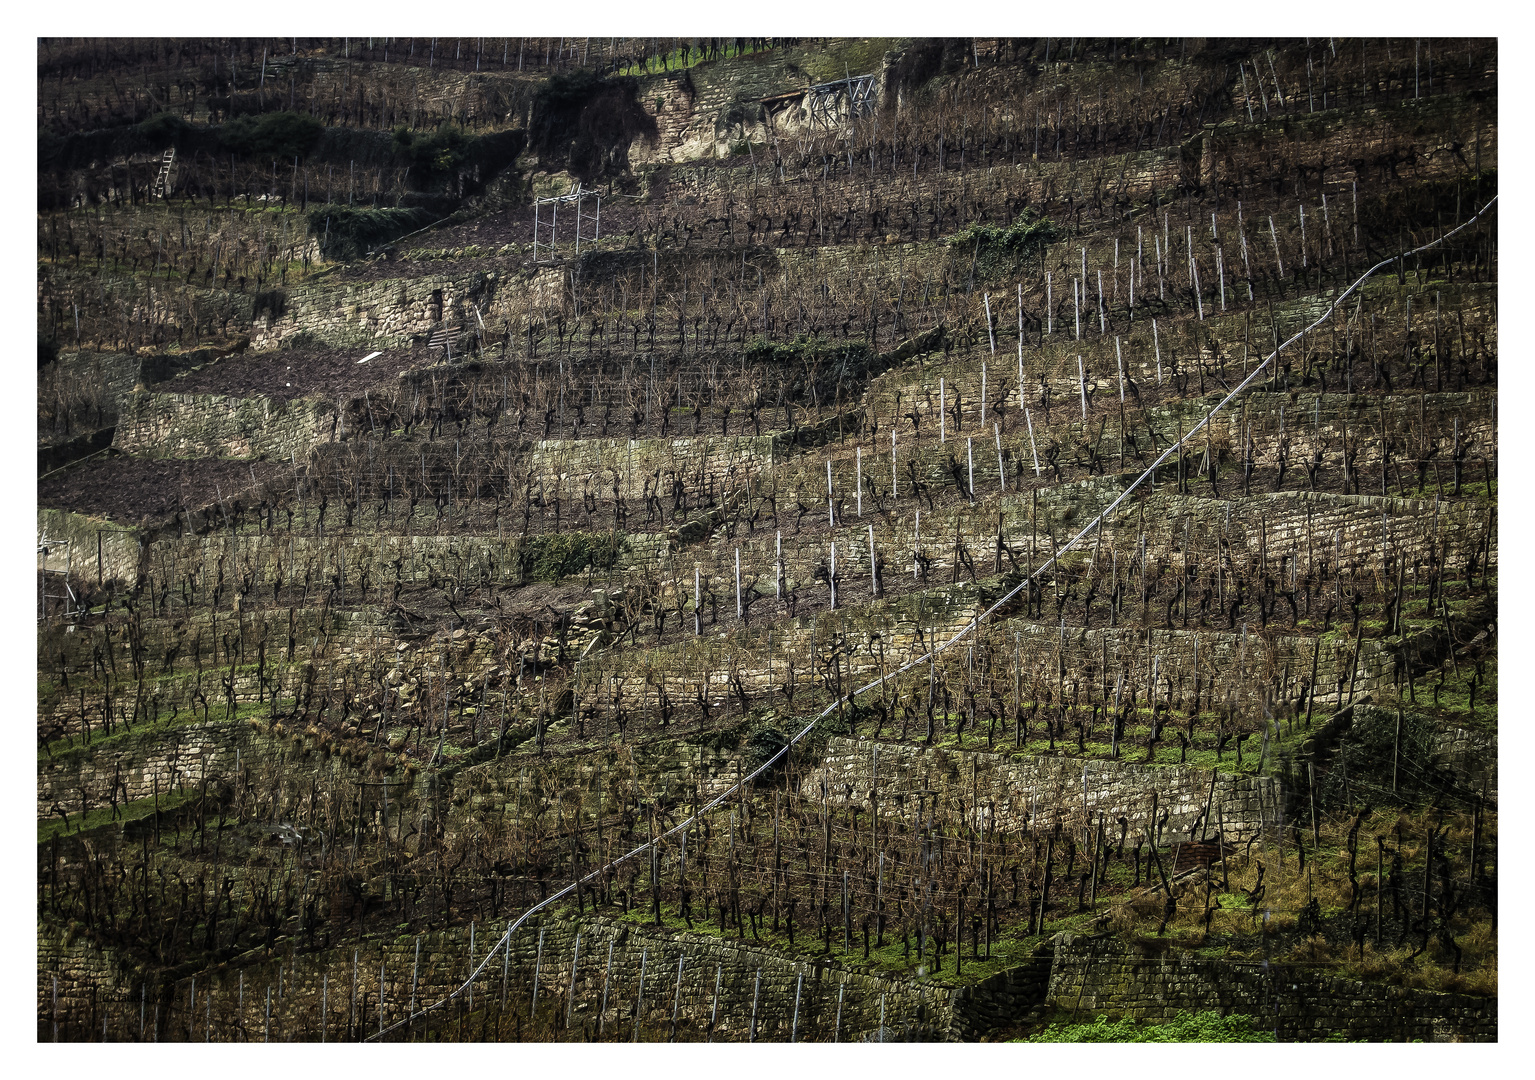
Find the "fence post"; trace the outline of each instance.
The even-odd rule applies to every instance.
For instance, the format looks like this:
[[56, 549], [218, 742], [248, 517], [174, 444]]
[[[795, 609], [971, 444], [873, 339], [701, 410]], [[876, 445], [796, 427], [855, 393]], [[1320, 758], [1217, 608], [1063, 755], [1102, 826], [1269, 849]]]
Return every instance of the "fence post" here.
[[761, 970], [759, 966], [757, 970], [754, 986], [754, 994], [750, 1021], [748, 1042], [754, 1042], [756, 1033], [758, 1001], [760, 994]]
[[598, 1019], [598, 1034], [600, 1039], [603, 1030], [605, 1013], [608, 996], [614, 946], [614, 940], [610, 940], [607, 962], [603, 983], [603, 990]]
[[680, 955], [679, 960], [674, 995], [674, 1003], [669, 1037], [669, 1041], [675, 1042], [676, 1038], [680, 1001], [680, 996], [682, 973], [685, 955]]
[[570, 1027], [572, 1009], [575, 990], [581, 938], [579, 930], [576, 935], [574, 944], [570, 983], [568, 990], [567, 1007], [565, 1022], [566, 1030]]
[[642, 956], [635, 1011], [635, 1022], [632, 1042], [638, 1042], [641, 1018], [643, 1013], [643, 987], [648, 956], [648, 946], [642, 949]]
[[722, 965], [717, 963], [716, 979], [707, 1038], [706, 1042], [711, 1042], [717, 1019], [719, 992], [721, 986], [722, 972]]
[[528, 1011], [528, 1020], [532, 1021], [534, 1016], [539, 1010], [539, 975], [543, 970], [543, 927], [539, 927], [539, 952], [533, 962], [533, 1005]]

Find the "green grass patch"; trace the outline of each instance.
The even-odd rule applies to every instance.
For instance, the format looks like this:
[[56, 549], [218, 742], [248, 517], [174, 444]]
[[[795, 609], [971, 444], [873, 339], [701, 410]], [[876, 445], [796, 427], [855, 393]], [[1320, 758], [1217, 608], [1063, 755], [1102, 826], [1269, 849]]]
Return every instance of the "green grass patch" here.
[[[1272, 735], [1266, 756], [1262, 753], [1262, 732], [1252, 734], [1245, 740], [1239, 766], [1234, 737], [1218, 752], [1215, 746], [1218, 720], [1216, 713], [1201, 711], [1195, 719], [1195, 738], [1185, 753], [1176, 732], [1187, 729], [1187, 714], [1160, 711], [1161, 737], [1148, 760], [1145, 745], [1151, 731], [1151, 709], [1137, 709], [1125, 723], [1118, 744], [1118, 761], [1127, 764], [1194, 767], [1234, 774], [1257, 775], [1260, 755], [1268, 768], [1275, 762], [1279, 751], [1293, 749], [1309, 738], [1316, 724], [1330, 715], [1331, 705], [1313, 713], [1313, 729], [1306, 728], [1303, 721], [1281, 716], [1279, 735]], [[907, 743], [949, 751], [995, 753], [1015, 760], [1064, 753], [1078, 759], [1115, 760], [1107, 719], [1101, 718], [1079, 746], [1073, 726], [1057, 734], [1053, 746], [1045, 733], [1044, 716], [1048, 707], [1041, 704], [1039, 716], [1029, 724], [1028, 735], [1021, 746], [1014, 746], [1012, 720], [998, 720], [990, 746], [985, 735], [990, 721], [978, 718], [975, 728], [967, 727], [963, 740], [953, 728], [966, 718], [959, 714], [934, 713], [935, 738], [929, 745], [920, 726], [914, 735], [909, 729]], [[880, 736], [893, 739], [900, 731], [887, 722]], [[857, 734], [869, 738], [873, 733], [866, 728]], [[1032, 703], [1024, 702], [1025, 711]]]
[[[766, 915], [755, 933], [748, 927], [743, 937], [733, 926], [721, 933], [716, 911], [711, 905], [709, 921], [700, 917], [701, 907], [694, 905], [691, 932], [705, 934], [736, 945], [773, 950], [789, 957], [827, 960], [860, 970], [931, 981], [946, 986], [969, 986], [1033, 959], [1039, 944], [1060, 931], [1087, 930], [1096, 913], [1123, 899], [1100, 894], [1097, 908], [1087, 907], [1083, 912], [1052, 912], [1042, 935], [1027, 935], [1027, 921], [1020, 915], [1015, 925], [1003, 927], [993, 938], [989, 958], [984, 943], [977, 959], [967, 933], [960, 970], [956, 974], [954, 942], [947, 943], [941, 960], [933, 961], [933, 941], [929, 939], [924, 957], [918, 959], [915, 932], [909, 937], [909, 953], [894, 917], [888, 917], [882, 947], [871, 925], [869, 954], [865, 959], [861, 918], [853, 926], [848, 949], [843, 951], [841, 926], [833, 927], [829, 951], [816, 923], [805, 923], [803, 913], [796, 919], [794, 940], [791, 945], [785, 918], [774, 932], [770, 915]], [[656, 914], [643, 890], [628, 913], [613, 908], [589, 909], [605, 918], [643, 927], [657, 928]], [[691, 930], [676, 903], [661, 903], [659, 929], [671, 932]], [[560, 918], [577, 917], [573, 903], [559, 907]], [[1129, 885], [1129, 868], [1124, 869], [1124, 885]]]
[[1035, 1043], [1188, 1043], [1276, 1042], [1273, 1031], [1261, 1028], [1256, 1018], [1240, 1014], [1222, 1015], [1215, 1011], [1193, 1013], [1181, 1010], [1172, 1021], [1160, 1024], [1139, 1023], [1129, 1019], [1111, 1021], [1103, 1014], [1091, 1023], [1052, 1024], [1042, 1032], [1021, 1041]]
[[708, 59], [703, 49], [696, 47], [691, 48], [685, 62], [681, 49], [674, 49], [658, 56], [651, 56], [645, 66], [637, 62], [626, 65], [618, 71], [619, 75], [633, 76], [661, 74], [689, 69], [705, 63], [717, 63], [738, 57], [740, 55], [772, 50], [749, 46], [741, 52], [736, 52], [733, 42], [729, 56], [719, 56], [713, 59]]
[[[142, 820], [155, 815], [157, 801], [153, 797], [120, 804], [114, 810], [110, 805], [96, 808], [83, 815], [70, 814], [67, 822], [56, 816], [40, 820], [37, 827], [39, 845], [48, 842], [55, 837], [93, 831], [107, 826]], [[163, 813], [175, 809], [200, 796], [196, 790], [177, 793], [162, 793], [158, 799], [158, 810]]]
[[1024, 261], [1058, 239], [1058, 229], [1052, 220], [1041, 216], [1031, 208], [1025, 208], [1010, 226], [1002, 227], [972, 223], [946, 239], [946, 243], [958, 252], [971, 254], [977, 279], [988, 281], [1019, 272]]
[[37, 762], [59, 762], [71, 757], [119, 747], [137, 738], [205, 724], [234, 723], [254, 718], [265, 719], [271, 715], [271, 701], [239, 703], [231, 716], [226, 706], [216, 704], [210, 695], [210, 706], [206, 717], [190, 706], [178, 708], [175, 714], [164, 712], [154, 720], [142, 720], [131, 727], [119, 724], [111, 733], [96, 732], [87, 737], [83, 732], [50, 742], [37, 750]]

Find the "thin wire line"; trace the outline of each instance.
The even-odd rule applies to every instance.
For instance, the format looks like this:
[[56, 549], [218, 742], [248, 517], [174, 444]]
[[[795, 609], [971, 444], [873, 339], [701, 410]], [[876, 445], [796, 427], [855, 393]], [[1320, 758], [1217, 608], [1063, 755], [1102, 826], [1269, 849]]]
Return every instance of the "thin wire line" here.
[[653, 845], [691, 827], [698, 818], [723, 803], [770, 768], [846, 699], [850, 704], [854, 697], [877, 687], [954, 645], [978, 627], [979, 623], [1002, 608], [1119, 507], [1164, 462], [1179, 450], [1261, 374], [1281, 351], [1330, 318], [1339, 305], [1372, 276], [1392, 263], [1435, 247], [1478, 221], [1498, 201], [1496, 194], [1475, 215], [1451, 231], [1426, 244], [1378, 262], [1338, 295], [1319, 318], [1283, 342], [1180, 439], [1173, 443], [1105, 509], [1048, 559], [984, 612], [973, 617], [961, 631], [927, 653], [845, 695], [839, 696], [821, 711], [765, 763], [699, 809], [685, 821], [545, 898], [511, 923], [470, 976], [460, 986], [442, 998], [368, 1037], [373, 1042], [462, 995], [503, 947], [508, 948], [512, 937], [530, 917], [615, 867], [648, 851]]

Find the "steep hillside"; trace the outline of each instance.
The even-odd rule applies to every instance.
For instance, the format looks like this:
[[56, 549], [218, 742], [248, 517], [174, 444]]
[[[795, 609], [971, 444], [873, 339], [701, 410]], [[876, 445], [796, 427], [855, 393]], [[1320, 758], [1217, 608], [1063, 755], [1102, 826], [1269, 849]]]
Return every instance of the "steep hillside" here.
[[1491, 39], [353, 39], [40, 40], [38, 219], [38, 1034], [59, 1040], [998, 1041], [1100, 1016], [1164, 1023], [1183, 1010], [1239, 1015], [1281, 1040], [1497, 1039], [1497, 46]]

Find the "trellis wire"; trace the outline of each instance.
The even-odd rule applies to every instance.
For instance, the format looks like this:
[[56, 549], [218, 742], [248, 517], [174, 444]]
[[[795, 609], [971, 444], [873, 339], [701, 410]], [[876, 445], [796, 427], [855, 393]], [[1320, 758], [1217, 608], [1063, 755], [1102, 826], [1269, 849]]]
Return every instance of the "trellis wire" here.
[[1423, 245], [1381, 261], [1371, 267], [1335, 298], [1316, 320], [1281, 343], [1191, 429], [1169, 447], [1107, 507], [1041, 565], [949, 639], [893, 671], [843, 695], [825, 707], [767, 761], [699, 809], [681, 823], [544, 898], [512, 923], [464, 983], [434, 1002], [369, 1036], [367, 1042], [380, 1038], [445, 1005], [465, 992], [478, 974], [501, 948], [509, 948], [512, 936], [529, 918], [621, 864], [650, 851], [656, 844], [692, 827], [694, 823], [775, 765], [793, 747], [842, 704], [844, 697], [849, 701], [947, 650], [1012, 600], [1117, 509], [1155, 470], [1188, 442], [1262, 373], [1280, 352], [1329, 319], [1340, 304], [1373, 275], [1403, 259], [1435, 247], [1477, 222], [1498, 201], [1495, 194], [1477, 213], [1456, 228]]

